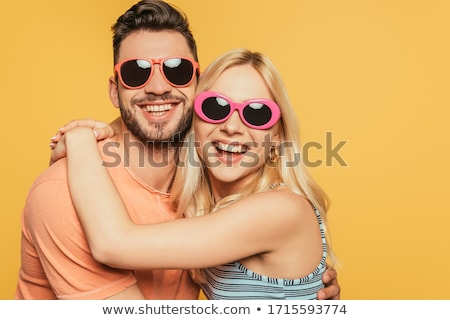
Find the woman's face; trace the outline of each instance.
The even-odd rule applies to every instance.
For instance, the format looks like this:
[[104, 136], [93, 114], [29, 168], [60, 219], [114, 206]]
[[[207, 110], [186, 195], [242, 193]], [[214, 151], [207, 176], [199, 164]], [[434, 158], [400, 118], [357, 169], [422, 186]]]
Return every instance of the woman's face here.
[[[254, 179], [254, 173], [264, 165], [272, 146], [279, 143], [276, 131], [276, 125], [268, 129], [262, 130], [248, 127], [240, 118], [239, 113], [236, 109], [226, 121], [214, 124], [206, 122], [196, 117], [194, 124], [197, 151], [202, 160], [206, 163], [216, 199], [238, 191]], [[223, 72], [208, 90], [222, 94], [234, 102], [241, 103], [248, 100], [257, 99], [264, 99], [273, 100], [272, 96], [260, 74], [250, 65], [233, 66]]]

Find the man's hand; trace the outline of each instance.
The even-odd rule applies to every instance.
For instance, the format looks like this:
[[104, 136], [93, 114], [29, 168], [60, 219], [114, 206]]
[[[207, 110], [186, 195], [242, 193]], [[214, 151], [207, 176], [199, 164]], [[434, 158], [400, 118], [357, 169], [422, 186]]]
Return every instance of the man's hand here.
[[322, 280], [326, 287], [318, 291], [318, 299], [321, 300], [340, 300], [340, 287], [338, 283], [336, 270], [333, 268], [328, 268], [322, 277]]

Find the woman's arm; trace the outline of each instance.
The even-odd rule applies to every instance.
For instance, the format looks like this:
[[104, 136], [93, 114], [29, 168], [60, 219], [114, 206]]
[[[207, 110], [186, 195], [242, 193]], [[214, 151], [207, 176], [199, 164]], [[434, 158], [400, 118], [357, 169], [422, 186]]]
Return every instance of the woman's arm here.
[[66, 133], [66, 143], [68, 159], [68, 179], [74, 205], [87, 236], [94, 258], [113, 267], [138, 269], [161, 268], [201, 268], [217, 265], [251, 256], [258, 253], [271, 251], [283, 245], [288, 235], [298, 231], [296, 227], [300, 222], [299, 212], [301, 205], [309, 206], [306, 200], [299, 205], [299, 197], [285, 192], [270, 191], [264, 194], [254, 194], [212, 214], [195, 218], [180, 219], [164, 223], [148, 225], [136, 225], [130, 220], [127, 211], [115, 186], [102, 162], [92, 129], [86, 128], [76, 128]]
[[[62, 158], [66, 157], [66, 152], [65, 137], [64, 133], [74, 128], [79, 127], [85, 127], [89, 128], [94, 129], [95, 135], [98, 140], [102, 140], [107, 138], [111, 138], [118, 132], [120, 132], [120, 118], [117, 118], [112, 122], [108, 125], [107, 123], [100, 121], [87, 118], [85, 119], [73, 120], [66, 124], [56, 132], [54, 136], [50, 138], [50, 147], [52, 151], [50, 159], [50, 165]], [[62, 143], [58, 143], [61, 139]]]

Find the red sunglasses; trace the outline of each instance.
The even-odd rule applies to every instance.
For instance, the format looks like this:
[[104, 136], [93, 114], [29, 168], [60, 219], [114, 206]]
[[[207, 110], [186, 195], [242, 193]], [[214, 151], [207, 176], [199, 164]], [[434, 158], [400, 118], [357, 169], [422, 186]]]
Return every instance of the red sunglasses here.
[[138, 89], [144, 87], [150, 80], [154, 71], [155, 65], [159, 65], [161, 73], [168, 83], [175, 87], [185, 87], [190, 85], [193, 80], [195, 75], [199, 72], [199, 64], [195, 61], [189, 58], [183, 57], [169, 57], [160, 59], [136, 58], [128, 59], [118, 63], [114, 66], [114, 70], [118, 75], [121, 82], [126, 89]]

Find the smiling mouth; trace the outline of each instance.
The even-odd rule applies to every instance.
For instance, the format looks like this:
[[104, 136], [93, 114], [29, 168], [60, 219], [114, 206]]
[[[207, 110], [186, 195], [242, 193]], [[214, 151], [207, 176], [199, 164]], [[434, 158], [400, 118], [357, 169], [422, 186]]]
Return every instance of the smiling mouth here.
[[156, 117], [165, 115], [166, 113], [174, 108], [174, 105], [172, 104], [163, 104], [159, 105], [141, 105], [140, 108], [151, 114]]
[[213, 143], [217, 151], [221, 153], [238, 154], [244, 154], [246, 151], [247, 153], [248, 148], [247, 146], [238, 144], [227, 144], [219, 142], [215, 142]]

